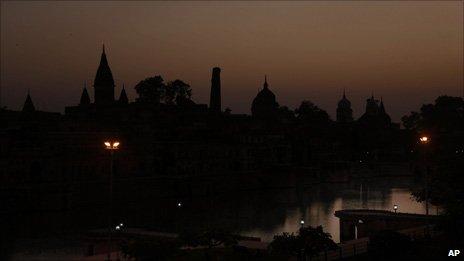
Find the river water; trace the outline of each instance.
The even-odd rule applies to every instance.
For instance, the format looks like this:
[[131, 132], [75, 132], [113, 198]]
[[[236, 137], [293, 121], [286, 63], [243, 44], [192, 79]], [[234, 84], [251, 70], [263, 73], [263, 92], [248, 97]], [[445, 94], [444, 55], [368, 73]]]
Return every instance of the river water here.
[[[271, 241], [274, 235], [286, 232], [296, 232], [300, 226], [301, 219], [307, 225], [316, 226], [321, 225], [325, 231], [331, 234], [334, 241], [340, 242], [339, 221], [334, 215], [335, 211], [343, 209], [369, 209], [392, 210], [394, 205], [399, 205], [398, 212], [415, 213], [421, 214], [425, 213], [425, 204], [416, 202], [411, 196], [411, 190], [421, 187], [420, 183], [409, 177], [393, 178], [354, 179], [348, 183], [322, 183], [311, 185], [282, 188], [250, 190], [233, 193], [216, 194], [207, 196], [174, 197], [162, 198], [157, 197], [135, 202], [124, 201], [125, 196], [116, 197], [114, 204], [113, 219], [115, 224], [124, 223], [124, 227], [133, 227], [164, 232], [178, 232], [184, 230], [222, 229], [246, 236], [258, 237], [263, 241], [267, 242]], [[66, 236], [66, 240], [53, 240], [53, 236], [40, 233], [45, 237], [35, 236], [32, 242], [22, 236], [13, 242], [16, 256], [26, 253], [41, 253], [42, 258], [48, 252], [60, 252], [69, 247], [74, 254], [82, 249], [78, 241], [72, 240], [73, 234]], [[66, 223], [70, 226], [74, 223], [82, 223], [79, 227], [80, 231], [97, 228], [104, 228], [107, 220], [107, 214], [102, 207], [76, 211], [63, 217], [46, 217], [49, 223]], [[432, 208], [430, 213], [435, 213], [436, 209]], [[38, 220], [33, 215], [30, 220]], [[20, 227], [26, 224], [15, 223]], [[70, 239], [68, 247], [65, 242]], [[59, 246], [54, 243], [59, 241]]]

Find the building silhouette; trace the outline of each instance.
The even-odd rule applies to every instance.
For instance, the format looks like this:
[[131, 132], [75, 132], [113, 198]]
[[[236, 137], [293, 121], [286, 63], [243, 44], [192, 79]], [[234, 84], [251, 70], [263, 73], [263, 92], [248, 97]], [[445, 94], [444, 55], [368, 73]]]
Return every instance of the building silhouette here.
[[259, 119], [265, 119], [263, 120], [275, 118], [278, 110], [279, 105], [276, 100], [275, 94], [269, 89], [267, 81], [267, 76], [265, 76], [265, 80], [263, 85], [263, 89], [258, 92], [252, 103], [251, 111], [254, 118]]
[[94, 82], [94, 92], [95, 104], [100, 105], [106, 105], [114, 103], [114, 91], [115, 85], [112, 73], [108, 63], [105, 51], [105, 47], [103, 44], [103, 48], [99, 66], [97, 70]]
[[22, 112], [30, 113], [31, 112], [35, 112], [35, 107], [32, 100], [29, 91], [28, 93], [22, 109]]
[[218, 113], [222, 112], [221, 103], [221, 84], [220, 75], [221, 69], [218, 67], [214, 67], [212, 70], [211, 86], [210, 99], [210, 108], [211, 112]]
[[[63, 181], [67, 179], [86, 180], [98, 179], [107, 175], [107, 166], [102, 160], [106, 153], [101, 150], [102, 140], [115, 136], [120, 137], [124, 147], [119, 154], [122, 160], [115, 166], [121, 177], [190, 176], [240, 172], [256, 172], [272, 169], [276, 166], [294, 167], [309, 166], [316, 168], [328, 159], [349, 160], [355, 157], [357, 150], [377, 147], [385, 151], [391, 150], [384, 144], [376, 144], [380, 137], [390, 137], [381, 134], [391, 126], [391, 120], [386, 111], [383, 100], [377, 101], [373, 96], [367, 100], [365, 113], [359, 120], [354, 121], [350, 102], [344, 93], [337, 107], [337, 122], [344, 123], [340, 128], [329, 120], [319, 120], [321, 113], [307, 112], [307, 120], [303, 121], [295, 116], [295, 111], [286, 108], [284, 121], [279, 116], [283, 111], [269, 85], [265, 76], [263, 86], [251, 103], [251, 116], [222, 112], [220, 67], [212, 67], [210, 104], [198, 104], [187, 98], [171, 103], [137, 100], [130, 102], [124, 84], [116, 101], [114, 97], [115, 84], [104, 48], [94, 81], [94, 102], [90, 97], [88, 88], [85, 84], [75, 106], [66, 106], [64, 115], [36, 110], [28, 92], [22, 111], [1, 110], [0, 131], [3, 135], [2, 150], [10, 151], [9, 145], [32, 139], [35, 143], [23, 142], [25, 146], [14, 148], [19, 151], [0, 161], [0, 165], [5, 166], [5, 173], [14, 172], [21, 173], [14, 178], [28, 177], [32, 166], [17, 164], [15, 156], [40, 166], [44, 174], [41, 179]], [[10, 135], [11, 130], [17, 130], [18, 135]], [[369, 132], [373, 139], [367, 139]]]
[[80, 100], [80, 101], [79, 105], [84, 106], [89, 105], [91, 102], [90, 97], [87, 90], [86, 84], [84, 84], [84, 86]]
[[119, 104], [121, 105], [125, 105], [129, 104], [129, 100], [125, 90], [125, 87], [124, 84], [120, 94], [118, 101]]
[[345, 91], [344, 89], [342, 98], [338, 103], [338, 104], [336, 112], [336, 118], [337, 122], [342, 123], [348, 123], [353, 121], [353, 112], [351, 107], [351, 103], [346, 97]]
[[365, 128], [374, 129], [386, 129], [392, 127], [391, 118], [387, 113], [384, 106], [383, 100], [379, 100], [375, 99], [373, 93], [366, 101], [365, 113], [358, 119], [358, 123], [361, 127]]

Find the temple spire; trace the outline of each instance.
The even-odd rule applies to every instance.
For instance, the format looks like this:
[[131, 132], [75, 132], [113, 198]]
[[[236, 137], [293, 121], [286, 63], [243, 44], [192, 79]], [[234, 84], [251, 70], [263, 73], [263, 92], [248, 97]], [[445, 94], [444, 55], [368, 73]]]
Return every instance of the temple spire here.
[[125, 90], [125, 86], [123, 83], [123, 88], [122, 88], [118, 102], [121, 104], [128, 104], [128, 98]]
[[86, 86], [86, 82], [84, 82], [84, 86], [80, 100], [79, 106], [80, 105], [89, 105], [90, 103], [90, 99]]
[[30, 91], [28, 90], [27, 96], [24, 104], [22, 110], [24, 112], [33, 112], [35, 111], [35, 107], [30, 96]]
[[383, 97], [381, 97], [380, 102], [379, 108], [380, 106], [380, 112], [382, 113], [386, 113], [383, 101]]
[[346, 99], [345, 87], [343, 90], [343, 99]]
[[268, 87], [267, 79], [267, 75], [265, 75], [264, 89], [267, 89]]
[[110, 67], [109, 67], [107, 58], [106, 56], [105, 47], [103, 44], [101, 57], [99, 67], [98, 67], [94, 82], [94, 88], [95, 93], [94, 97], [96, 105], [103, 104], [111, 104], [114, 100], [114, 88], [115, 86], [114, 81]]

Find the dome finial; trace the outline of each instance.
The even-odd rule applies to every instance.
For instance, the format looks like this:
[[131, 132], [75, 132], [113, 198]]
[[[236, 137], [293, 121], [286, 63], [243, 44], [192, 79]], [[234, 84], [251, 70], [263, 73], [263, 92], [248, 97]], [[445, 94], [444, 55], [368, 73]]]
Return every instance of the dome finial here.
[[103, 42], [102, 47], [102, 53], [105, 54], [105, 45]]
[[265, 76], [264, 88], [268, 88], [267, 77], [266, 73]]

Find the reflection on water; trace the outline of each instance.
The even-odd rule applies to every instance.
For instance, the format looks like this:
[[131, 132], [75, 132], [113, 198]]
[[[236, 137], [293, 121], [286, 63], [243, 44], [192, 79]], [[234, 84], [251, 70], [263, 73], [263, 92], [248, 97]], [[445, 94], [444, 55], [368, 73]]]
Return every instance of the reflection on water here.
[[[333, 214], [335, 211], [343, 209], [355, 209], [359, 208], [370, 209], [392, 210], [393, 205], [398, 204], [401, 212], [425, 214], [425, 204], [416, 202], [412, 199], [410, 190], [401, 188], [388, 188], [366, 192], [362, 192], [362, 185], [356, 196], [355, 191], [349, 189], [340, 191], [338, 185], [333, 185], [334, 198], [321, 197], [317, 198], [313, 201], [304, 202], [301, 207], [288, 208], [284, 222], [269, 230], [258, 229], [254, 229], [242, 231], [243, 235], [260, 237], [264, 241], [271, 241], [274, 235], [283, 232], [296, 232], [300, 226], [300, 221], [303, 219], [307, 225], [315, 226], [322, 225], [325, 231], [330, 233], [336, 242], [340, 242], [339, 227], [339, 220]], [[311, 190], [304, 193], [311, 193], [314, 191]]]
[[[174, 197], [160, 197], [160, 191], [146, 193], [147, 190], [129, 191], [116, 188], [114, 203], [113, 220], [124, 223], [129, 227], [136, 227], [165, 232], [176, 232], [186, 229], [203, 229], [220, 228], [248, 236], [260, 237], [264, 241], [271, 241], [274, 235], [283, 232], [297, 232], [302, 218], [306, 225], [316, 226], [321, 225], [330, 233], [335, 241], [339, 243], [339, 220], [333, 215], [336, 210], [360, 208], [391, 210], [394, 204], [399, 205], [399, 212], [418, 213], [425, 213], [425, 205], [411, 199], [411, 189], [420, 186], [408, 178], [374, 178], [376, 179], [354, 180], [350, 183], [318, 184], [303, 187], [296, 183], [296, 187], [281, 189], [251, 190], [238, 193], [208, 193], [202, 196], [193, 196], [186, 193], [182, 196]], [[72, 210], [63, 212], [43, 213], [12, 218], [13, 223], [8, 226], [14, 228], [17, 240], [9, 240], [15, 246], [16, 252], [29, 251], [29, 248], [19, 236], [21, 228], [29, 233], [32, 227], [38, 227], [47, 232], [52, 231], [51, 225], [56, 226], [55, 231], [61, 231], [65, 228], [72, 228], [67, 237], [75, 240], [77, 234], [90, 229], [106, 227], [105, 199], [102, 199], [99, 207], [95, 202], [99, 197], [92, 196], [93, 206], [86, 203]], [[34, 241], [35, 248], [43, 252], [45, 248], [57, 248], [50, 239]], [[43, 220], [43, 224], [37, 225], [38, 220]], [[73, 202], [76, 207], [79, 202]]]

